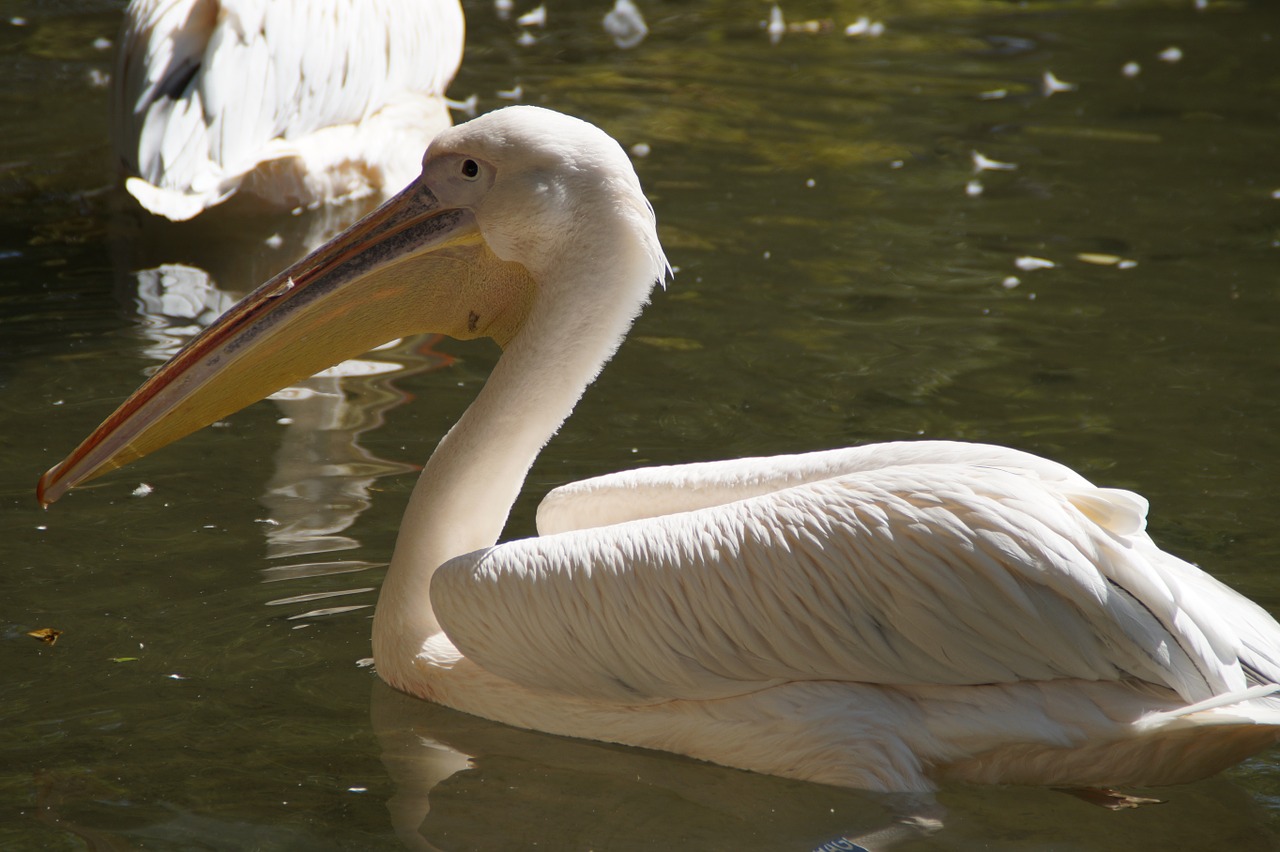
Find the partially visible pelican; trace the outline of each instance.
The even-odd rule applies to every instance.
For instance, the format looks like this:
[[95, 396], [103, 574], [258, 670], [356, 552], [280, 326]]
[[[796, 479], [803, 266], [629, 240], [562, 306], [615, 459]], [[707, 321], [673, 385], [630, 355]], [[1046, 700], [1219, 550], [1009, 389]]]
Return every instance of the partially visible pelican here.
[[127, 8], [112, 87], [113, 146], [129, 192], [149, 211], [176, 221], [189, 219], [239, 193], [250, 194], [277, 208], [305, 207], [402, 189], [417, 173], [419, 153], [438, 132], [452, 124], [443, 94], [461, 62], [465, 26], [459, 0], [133, 0]]
[[929, 791], [941, 779], [1055, 785], [1155, 785], [1188, 781], [1213, 773], [1280, 740], [1280, 627], [1264, 610], [1184, 561], [1160, 550], [1144, 532], [1146, 501], [1131, 492], [1100, 488], [1059, 464], [1002, 447], [931, 441], [883, 444], [799, 455], [642, 469], [580, 482], [553, 491], [539, 508], [539, 538], [495, 544], [529, 466], [615, 350], [667, 267], [650, 207], [624, 151], [607, 134], [582, 121], [533, 107], [509, 107], [444, 132], [427, 149], [420, 178], [377, 211], [249, 295], [153, 376], [39, 485], [46, 506], [78, 483], [140, 457], [299, 378], [396, 336], [429, 329], [464, 339], [490, 336], [505, 349], [484, 388], [433, 453], [412, 493], [373, 622], [377, 673], [397, 689], [514, 726], [671, 751], [759, 772], [880, 791]]

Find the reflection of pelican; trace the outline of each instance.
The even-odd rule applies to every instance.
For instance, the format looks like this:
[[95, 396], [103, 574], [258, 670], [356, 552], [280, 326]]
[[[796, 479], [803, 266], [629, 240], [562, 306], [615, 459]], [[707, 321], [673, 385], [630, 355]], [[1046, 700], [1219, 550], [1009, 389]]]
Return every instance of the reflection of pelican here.
[[[812, 850], [825, 840], [854, 837], [863, 849], [881, 852], [922, 834], [921, 824], [942, 815], [942, 809], [929, 795], [870, 795], [841, 788], [800, 785], [786, 779], [726, 769], [700, 762], [671, 760], [660, 753], [546, 736], [501, 725], [412, 698], [375, 681], [371, 683], [370, 720], [394, 794], [387, 803], [393, 828], [405, 849], [432, 850], [456, 848], [461, 837], [466, 848], [777, 850]], [[1050, 809], [1041, 807], [1037, 829], [1052, 823]], [[1243, 807], [1237, 812], [1236, 823], [1249, 823]], [[831, 843], [829, 849], [857, 848]], [[966, 814], [970, 831], [976, 820]]]
[[763, 772], [879, 790], [928, 790], [937, 778], [1064, 785], [1173, 783], [1209, 774], [1280, 739], [1276, 699], [1280, 627], [1262, 609], [1153, 544], [1143, 531], [1146, 503], [1131, 493], [1097, 488], [1064, 466], [1000, 447], [940, 442], [889, 444], [805, 455], [641, 470], [578, 483], [552, 492], [539, 511], [543, 537], [493, 546], [532, 461], [616, 347], [666, 266], [650, 210], [624, 152], [594, 126], [534, 108], [517, 106], [443, 133], [429, 149], [420, 179], [361, 223], [255, 291], [148, 381], [81, 446], [43, 478], [39, 496], [48, 504], [78, 482], [135, 459], [322, 366], [414, 329], [430, 328], [462, 338], [491, 336], [506, 349], [481, 393], [433, 453], [411, 498], [374, 620], [374, 652], [380, 676], [404, 691], [516, 726], [663, 749]]
[[[359, 546], [346, 532], [371, 503], [370, 491], [379, 478], [413, 470], [410, 466], [376, 456], [363, 446], [363, 435], [381, 426], [385, 414], [405, 401], [393, 382], [413, 374], [441, 367], [449, 360], [416, 337], [388, 344], [365, 357], [349, 360], [271, 395], [280, 411], [278, 445], [261, 500], [266, 513], [258, 521], [267, 543], [267, 558], [277, 559], [349, 549]], [[141, 323], [137, 333], [146, 341], [141, 353], [163, 363], [268, 274], [335, 236], [375, 204], [359, 202], [326, 206], [290, 217], [202, 216], [196, 222], [175, 224], [156, 217], [127, 218], [114, 232], [121, 238], [114, 244], [120, 301], [135, 310]], [[304, 576], [297, 567], [279, 566], [267, 570], [271, 576]], [[270, 227], [271, 239], [265, 243], [259, 226]], [[314, 572], [329, 571], [327, 564], [315, 564]]]
[[[260, 499], [269, 516], [261, 520], [271, 559], [357, 548], [359, 542], [343, 534], [370, 505], [370, 490], [378, 478], [413, 470], [408, 466], [379, 458], [360, 444], [363, 434], [381, 426], [385, 413], [404, 401], [390, 381], [447, 364], [447, 358], [426, 348], [419, 338], [393, 342], [362, 358], [351, 359], [272, 394], [271, 398], [281, 410], [279, 444], [270, 478]], [[162, 361], [174, 355], [184, 343], [237, 301], [203, 269], [182, 264], [166, 264], [134, 273], [137, 285], [135, 301], [144, 324], [140, 332], [151, 342], [142, 353]]]
[[461, 61], [464, 23], [459, 0], [307, 0], [303, 2], [268, 2], [264, 0], [133, 0], [127, 10], [113, 86], [113, 142], [131, 194], [150, 212], [176, 220], [186, 220], [240, 192], [254, 195], [277, 207], [310, 206], [400, 188], [416, 175], [421, 148], [451, 121], [442, 95]]

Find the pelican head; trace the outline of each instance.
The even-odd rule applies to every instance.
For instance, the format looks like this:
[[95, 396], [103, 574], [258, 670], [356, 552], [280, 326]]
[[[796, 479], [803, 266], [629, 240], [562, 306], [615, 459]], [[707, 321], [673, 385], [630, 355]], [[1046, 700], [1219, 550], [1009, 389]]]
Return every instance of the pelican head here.
[[63, 461], [41, 477], [37, 496], [46, 507], [78, 484], [145, 455], [322, 369], [408, 334], [436, 331], [462, 340], [489, 336], [505, 349], [537, 332], [549, 333], [547, 316], [570, 317], [570, 328], [604, 327], [605, 347], [615, 347], [666, 267], [650, 208], [626, 154], [612, 138], [589, 123], [537, 107], [516, 106], [491, 113], [441, 133], [426, 151], [421, 175], [395, 197], [325, 245], [262, 285], [220, 318], [149, 379]]

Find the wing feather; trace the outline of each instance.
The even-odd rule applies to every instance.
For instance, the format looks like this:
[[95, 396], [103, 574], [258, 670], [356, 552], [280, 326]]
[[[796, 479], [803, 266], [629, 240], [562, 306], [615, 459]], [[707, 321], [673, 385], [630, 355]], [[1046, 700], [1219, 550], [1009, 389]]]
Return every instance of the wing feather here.
[[856, 472], [923, 463], [959, 463], [1023, 471], [1047, 483], [1055, 483], [1085, 495], [1100, 490], [1069, 468], [1028, 453], [999, 446], [947, 441], [909, 441], [878, 444], [791, 455], [736, 459], [670, 466], [657, 466], [609, 474], [567, 484], [551, 491], [539, 506], [537, 520], [539, 533], [545, 535], [704, 508]]
[[[1096, 489], [1048, 464], [961, 451], [950, 455], [980, 460], [906, 464], [854, 472], [688, 511], [513, 542], [451, 560], [432, 579], [432, 600], [443, 627], [459, 649], [488, 670], [521, 683], [598, 699], [633, 702], [713, 698], [745, 693], [790, 680], [840, 680], [884, 684], [973, 684], [1075, 678], [1090, 680], [1138, 679], [1172, 688], [1191, 702], [1246, 685], [1249, 677], [1229, 607], [1218, 613], [1197, 600], [1199, 572], [1157, 549], [1134, 524], [1141, 497]], [[1220, 608], [1240, 597], [1216, 585], [1208, 599]], [[1264, 627], [1254, 626], [1253, 643], [1265, 647]]]

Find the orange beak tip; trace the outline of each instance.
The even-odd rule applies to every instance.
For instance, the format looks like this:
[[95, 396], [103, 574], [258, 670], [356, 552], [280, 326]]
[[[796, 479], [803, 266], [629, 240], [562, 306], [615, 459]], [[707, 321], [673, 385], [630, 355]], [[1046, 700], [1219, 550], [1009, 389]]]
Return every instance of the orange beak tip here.
[[48, 470], [40, 477], [36, 490], [36, 496], [43, 509], [47, 509], [62, 496], [66, 489], [58, 487], [58, 475], [63, 464], [59, 463]]
[[41, 508], [47, 510], [54, 500], [51, 498], [47, 497], [47, 479], [50, 474], [47, 473], [41, 477], [37, 485], [36, 492], [36, 496], [41, 506]]

